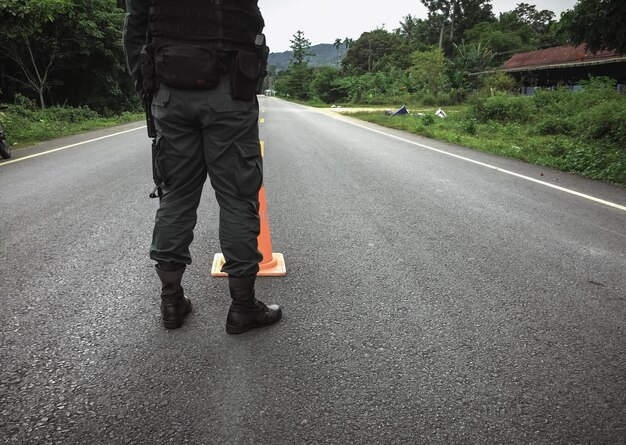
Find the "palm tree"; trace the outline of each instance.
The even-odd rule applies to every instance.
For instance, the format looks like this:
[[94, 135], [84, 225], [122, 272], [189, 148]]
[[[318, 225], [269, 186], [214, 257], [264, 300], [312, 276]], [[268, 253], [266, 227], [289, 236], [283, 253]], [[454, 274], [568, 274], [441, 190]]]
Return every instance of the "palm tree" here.
[[339, 38], [337, 38], [333, 44], [336, 49], [337, 53], [336, 61], [337, 67], [338, 68], [339, 68], [340, 58], [340, 53], [339, 55], [340, 49], [343, 45], [343, 43], [341, 39]]
[[418, 18], [414, 17], [410, 14], [406, 15], [401, 22], [400, 20], [400, 34], [405, 37], [410, 41], [415, 40], [417, 31], [417, 26], [419, 22]]

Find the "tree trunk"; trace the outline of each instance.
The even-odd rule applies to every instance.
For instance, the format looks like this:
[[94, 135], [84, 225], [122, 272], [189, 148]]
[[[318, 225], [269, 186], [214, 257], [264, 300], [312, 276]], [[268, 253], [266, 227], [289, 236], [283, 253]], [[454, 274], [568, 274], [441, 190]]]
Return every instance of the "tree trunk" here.
[[441, 27], [439, 41], [439, 49], [442, 49], [443, 45], [443, 38], [445, 26], [446, 19], [444, 19]]
[[455, 16], [453, 13], [451, 16], [450, 32], [450, 36], [449, 39], [452, 44], [453, 39], [454, 29], [454, 22]]
[[46, 107], [44, 96], [44, 89], [42, 88], [38, 90], [38, 91], [40, 102], [41, 109], [45, 109]]

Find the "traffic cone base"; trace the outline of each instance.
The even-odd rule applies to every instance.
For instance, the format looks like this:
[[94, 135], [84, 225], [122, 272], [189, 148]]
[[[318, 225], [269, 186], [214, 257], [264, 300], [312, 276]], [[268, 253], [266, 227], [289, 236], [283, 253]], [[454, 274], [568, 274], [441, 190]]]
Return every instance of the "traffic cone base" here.
[[[287, 275], [286, 266], [283, 254], [279, 253], [272, 253], [272, 259], [267, 262], [259, 264], [260, 269], [256, 276], [265, 277], [282, 277]], [[225, 259], [222, 253], [214, 254], [214, 259], [211, 272], [211, 275], [215, 277], [228, 277], [227, 273], [222, 272], [222, 269], [225, 263]]]
[[221, 271], [225, 263], [225, 259], [223, 255], [224, 254], [218, 253], [214, 255], [214, 258], [211, 271], [211, 275], [214, 277], [226, 277], [229, 275], [228, 274]]

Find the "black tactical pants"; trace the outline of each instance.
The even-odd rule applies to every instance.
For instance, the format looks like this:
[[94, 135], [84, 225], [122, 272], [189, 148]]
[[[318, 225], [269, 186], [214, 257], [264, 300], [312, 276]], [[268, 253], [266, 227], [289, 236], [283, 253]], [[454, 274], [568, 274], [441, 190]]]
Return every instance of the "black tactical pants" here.
[[156, 216], [150, 257], [159, 263], [191, 264], [190, 246], [197, 219], [197, 211], [203, 187], [208, 174], [220, 208], [219, 233], [221, 248], [226, 261], [223, 271], [234, 277], [248, 277], [256, 274], [262, 257], [257, 242], [260, 226], [258, 197], [263, 178], [263, 169], [258, 129], [258, 103], [255, 99], [249, 102], [231, 100], [228, 80], [225, 76], [215, 90], [186, 90], [171, 88], [164, 85], [155, 93], [152, 108], [157, 130], [157, 168], [162, 180], [162, 198]]

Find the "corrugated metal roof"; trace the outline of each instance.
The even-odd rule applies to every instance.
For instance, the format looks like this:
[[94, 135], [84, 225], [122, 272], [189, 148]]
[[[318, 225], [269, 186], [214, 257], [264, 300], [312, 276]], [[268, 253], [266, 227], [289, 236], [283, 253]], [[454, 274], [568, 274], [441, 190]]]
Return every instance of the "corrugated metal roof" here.
[[602, 51], [594, 54], [585, 50], [585, 45], [581, 45], [577, 47], [571, 46], [562, 46], [516, 54], [507, 61], [501, 68], [503, 70], [518, 70], [524, 68], [534, 68], [544, 66], [551, 66], [563, 64], [579, 63], [599, 61], [619, 58], [616, 52]]

